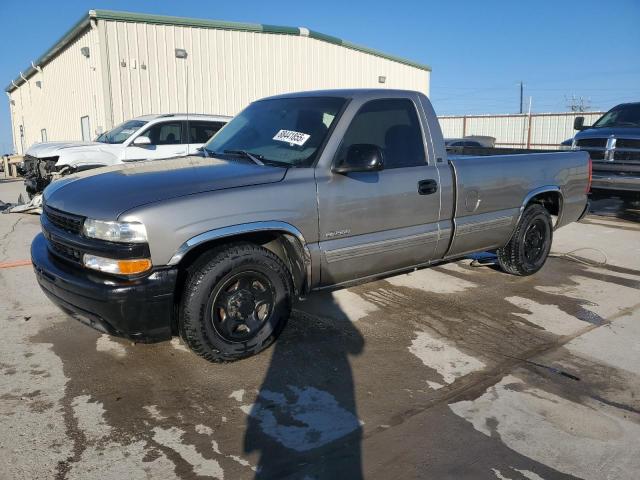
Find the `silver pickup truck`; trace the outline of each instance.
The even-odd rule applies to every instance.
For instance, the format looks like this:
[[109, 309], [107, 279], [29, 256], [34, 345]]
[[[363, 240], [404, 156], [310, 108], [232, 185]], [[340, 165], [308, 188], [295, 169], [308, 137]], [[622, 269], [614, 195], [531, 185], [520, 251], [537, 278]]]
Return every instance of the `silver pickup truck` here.
[[417, 92], [390, 90], [333, 90], [281, 95], [253, 102], [205, 145], [202, 156], [118, 166], [67, 176], [46, 188], [41, 233], [33, 241], [31, 253], [39, 285], [54, 302], [84, 322], [103, 332], [141, 342], [163, 341], [179, 334], [194, 352], [211, 361], [230, 361], [253, 355], [271, 345], [288, 322], [294, 298], [319, 289], [334, 288], [431, 265], [481, 251], [495, 251], [502, 270], [515, 275], [532, 275], [544, 265], [550, 249], [554, 229], [578, 220], [586, 212], [590, 178], [590, 158], [585, 151], [457, 158], [448, 159], [437, 118], [427, 97]]

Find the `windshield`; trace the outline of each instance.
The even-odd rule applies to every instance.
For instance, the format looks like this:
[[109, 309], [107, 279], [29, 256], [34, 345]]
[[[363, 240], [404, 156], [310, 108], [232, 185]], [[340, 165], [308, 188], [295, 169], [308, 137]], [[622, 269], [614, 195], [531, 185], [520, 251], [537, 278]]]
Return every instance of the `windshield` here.
[[332, 125], [345, 102], [345, 98], [323, 97], [298, 97], [257, 101], [250, 105], [223, 128], [203, 147], [208, 154], [217, 156], [236, 155], [241, 152], [249, 153], [267, 164], [274, 163], [297, 167], [311, 166]]
[[593, 128], [618, 127], [640, 127], [640, 104], [623, 104], [615, 107], [602, 116], [599, 120], [594, 123]]
[[119, 125], [109, 131], [103, 133], [96, 138], [97, 142], [112, 144], [120, 144], [129, 138], [132, 134], [143, 126], [147, 124], [147, 121], [135, 120], [130, 120]]

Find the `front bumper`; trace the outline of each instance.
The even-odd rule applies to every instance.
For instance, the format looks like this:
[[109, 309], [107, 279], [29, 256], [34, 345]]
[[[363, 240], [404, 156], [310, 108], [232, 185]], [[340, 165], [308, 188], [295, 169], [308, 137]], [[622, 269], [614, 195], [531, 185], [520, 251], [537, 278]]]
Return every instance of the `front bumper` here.
[[611, 172], [600, 172], [594, 171], [592, 177], [592, 189], [603, 190], [633, 192], [640, 193], [640, 176], [636, 175], [625, 175], [615, 174]]
[[173, 333], [174, 307], [174, 292], [177, 275], [177, 268], [155, 269], [152, 273], [144, 277], [135, 279], [125, 279], [99, 274], [57, 258], [49, 252], [44, 234], [38, 234], [31, 245], [31, 256], [38, 283], [49, 299], [80, 321], [101, 332], [143, 343], [151, 343], [170, 339]]

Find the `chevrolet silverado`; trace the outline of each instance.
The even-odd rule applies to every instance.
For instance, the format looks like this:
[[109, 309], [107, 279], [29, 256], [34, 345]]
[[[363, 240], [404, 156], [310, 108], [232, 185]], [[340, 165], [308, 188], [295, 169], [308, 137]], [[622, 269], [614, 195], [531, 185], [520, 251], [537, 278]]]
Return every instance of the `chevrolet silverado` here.
[[45, 189], [41, 233], [33, 240], [31, 254], [38, 282], [50, 299], [80, 320], [101, 331], [138, 342], [162, 341], [179, 334], [193, 351], [210, 361], [232, 361], [258, 353], [273, 343], [288, 322], [293, 300], [315, 290], [341, 287], [447, 261], [482, 251], [495, 251], [500, 268], [513, 275], [531, 275], [541, 269], [549, 253], [554, 229], [578, 220], [586, 213], [590, 178], [589, 153], [578, 151], [448, 158], [438, 121], [427, 96], [417, 92], [384, 89], [319, 91], [281, 95], [253, 102], [204, 146], [204, 157], [190, 157], [118, 166], [69, 175]]

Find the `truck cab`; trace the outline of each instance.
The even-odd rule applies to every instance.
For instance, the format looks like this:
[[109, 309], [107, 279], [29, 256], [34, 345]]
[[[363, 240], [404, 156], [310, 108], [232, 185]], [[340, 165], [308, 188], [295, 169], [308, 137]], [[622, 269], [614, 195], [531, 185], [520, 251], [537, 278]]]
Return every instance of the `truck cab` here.
[[576, 117], [573, 127], [578, 131], [573, 140], [572, 148], [576, 150], [585, 150], [589, 152], [593, 162], [593, 179], [592, 188], [595, 194], [610, 193], [621, 196], [626, 199], [640, 200], [640, 102], [617, 105], [606, 113], [591, 126], [584, 125], [584, 117]]

